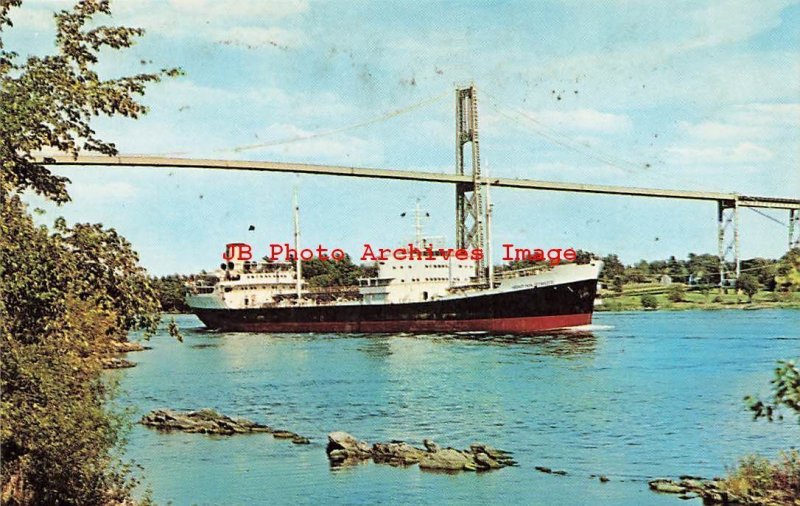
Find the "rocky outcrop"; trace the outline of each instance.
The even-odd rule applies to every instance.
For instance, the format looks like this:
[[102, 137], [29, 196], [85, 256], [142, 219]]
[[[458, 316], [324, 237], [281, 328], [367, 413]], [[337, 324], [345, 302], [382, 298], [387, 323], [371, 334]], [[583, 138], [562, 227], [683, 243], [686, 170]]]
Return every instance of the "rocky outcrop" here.
[[534, 469], [540, 472], [548, 474], [563, 475], [561, 476], [569, 474], [566, 471], [562, 470], [554, 470], [548, 467], [544, 466], [535, 466]]
[[290, 431], [278, 429], [272, 431], [273, 437], [277, 439], [289, 439], [292, 443], [297, 444], [310, 444], [310, 440], [305, 437]]
[[259, 432], [272, 433], [272, 429], [268, 426], [244, 419], [234, 419], [219, 413], [211, 409], [203, 409], [198, 411], [181, 412], [168, 410], [156, 410], [149, 413], [140, 420], [141, 424], [161, 430], [169, 431], [174, 430], [190, 433], [195, 433], [228, 435]]
[[677, 494], [682, 499], [701, 498], [704, 504], [718, 504], [763, 505], [775, 504], [762, 498], [752, 497], [740, 497], [722, 488], [722, 481], [717, 479], [709, 480], [692, 476], [681, 476], [679, 480], [663, 479], [656, 479], [648, 482], [649, 488], [655, 492], [673, 494]]
[[277, 439], [287, 439], [296, 444], [310, 444], [310, 439], [290, 431], [279, 429], [274, 429], [268, 426], [240, 418], [235, 419], [221, 414], [211, 409], [202, 409], [197, 411], [181, 412], [169, 410], [155, 410], [142, 417], [140, 423], [147, 426], [166, 431], [176, 430], [189, 433], [196, 433], [226, 435], [254, 433], [270, 433]]
[[142, 351], [150, 349], [149, 347], [144, 347], [141, 343], [134, 341], [115, 341], [111, 343], [113, 353], [124, 353]]
[[102, 368], [107, 370], [112, 369], [132, 368], [136, 366], [136, 363], [121, 358], [115, 357], [101, 357], [101, 362]]
[[345, 432], [337, 431], [328, 434], [328, 443], [326, 448], [326, 452], [331, 463], [338, 464], [351, 463], [371, 458], [371, 449], [368, 443], [364, 441], [360, 441], [351, 435]]
[[103, 350], [100, 354], [100, 361], [103, 369], [118, 369], [135, 367], [136, 363], [117, 356], [116, 355], [124, 354], [130, 352], [142, 351], [150, 348], [142, 345], [141, 343], [133, 341], [113, 341], [108, 348]]
[[426, 450], [421, 450], [401, 441], [393, 441], [388, 443], [376, 443], [372, 446], [371, 453], [372, 459], [377, 463], [386, 463], [392, 465], [409, 465], [419, 463], [422, 456], [426, 454]]
[[419, 462], [419, 467], [424, 470], [445, 471], [463, 471], [461, 470], [472, 471], [477, 470], [477, 462], [465, 452], [450, 448], [445, 448], [437, 451], [426, 453]]
[[417, 448], [403, 441], [378, 442], [370, 446], [367, 442], [359, 440], [345, 432], [333, 432], [328, 435], [327, 455], [333, 466], [371, 460], [376, 463], [382, 463], [399, 466], [418, 464], [422, 470], [455, 472], [460, 471], [480, 471], [497, 469], [516, 464], [508, 453], [483, 444], [473, 444], [468, 450], [459, 450], [451, 448], [442, 448], [434, 442], [427, 439], [423, 441], [424, 448]]

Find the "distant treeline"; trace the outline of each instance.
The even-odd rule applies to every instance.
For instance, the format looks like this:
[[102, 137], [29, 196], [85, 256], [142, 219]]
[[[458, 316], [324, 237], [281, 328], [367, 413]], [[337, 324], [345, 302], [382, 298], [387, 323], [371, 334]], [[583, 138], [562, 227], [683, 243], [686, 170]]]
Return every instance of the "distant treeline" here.
[[[719, 285], [719, 259], [715, 255], [690, 253], [685, 261], [672, 256], [668, 260], [642, 261], [625, 266], [614, 253], [602, 258], [604, 265], [601, 275], [601, 281], [612, 286], [626, 284], [659, 282], [664, 275], [669, 276], [672, 282], [684, 283], [692, 285]], [[800, 289], [800, 248], [795, 248], [779, 259], [752, 258], [741, 262], [742, 276], [753, 279], [760, 287], [772, 291], [794, 291]], [[335, 287], [356, 286], [358, 279], [377, 275], [378, 266], [374, 264], [356, 265], [348, 254], [344, 260], [333, 262], [314, 259], [302, 263], [303, 277], [309, 287]], [[168, 312], [185, 312], [189, 310], [184, 299], [187, 289], [186, 284], [196, 276], [174, 275], [151, 278], [158, 293], [162, 310]], [[498, 271], [516, 269], [547, 264], [547, 262], [526, 261], [513, 261], [506, 265], [497, 267]], [[586, 263], [595, 255], [578, 249], [577, 263]], [[735, 265], [729, 262], [726, 267], [728, 273], [734, 272]]]
[[[656, 282], [666, 275], [673, 281], [693, 285], [718, 285], [720, 278], [720, 263], [717, 255], [689, 253], [687, 260], [680, 260], [673, 256], [666, 260], [647, 261], [643, 260], [631, 265], [624, 265], [616, 255], [612, 254], [602, 258], [604, 264], [600, 280], [611, 285]], [[794, 291], [800, 287], [800, 248], [794, 248], [778, 259], [754, 258], [742, 261], [740, 266], [742, 275], [753, 279], [762, 287], [768, 290]], [[730, 279], [735, 271], [735, 264], [726, 262], [727, 277]]]

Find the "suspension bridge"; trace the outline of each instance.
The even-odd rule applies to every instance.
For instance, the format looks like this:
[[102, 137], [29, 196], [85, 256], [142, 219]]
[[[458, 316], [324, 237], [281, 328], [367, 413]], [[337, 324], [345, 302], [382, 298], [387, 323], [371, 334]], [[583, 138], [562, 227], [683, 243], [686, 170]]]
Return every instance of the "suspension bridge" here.
[[[175, 168], [275, 172], [368, 178], [450, 184], [455, 186], [456, 206], [456, 233], [457, 247], [486, 249], [486, 223], [490, 218], [490, 207], [486, 202], [486, 187], [509, 188], [608, 195], [716, 202], [717, 237], [721, 287], [738, 278], [740, 272], [739, 209], [750, 208], [762, 214], [759, 209], [785, 210], [789, 213], [787, 245], [789, 249], [800, 246], [800, 199], [748, 195], [732, 193], [634, 187], [560, 182], [487, 176], [481, 172], [478, 129], [477, 94], [475, 86], [456, 89], [456, 161], [454, 174], [393, 169], [262, 161], [250, 161], [223, 159], [206, 159], [136, 155], [114, 156], [53, 156], [39, 159], [41, 163], [52, 166], [112, 166], [158, 168]], [[306, 137], [297, 140], [335, 133], [354, 127], [367, 125], [407, 111], [426, 102], [359, 124]], [[478, 278], [485, 278], [487, 265], [478, 265]], [[735, 266], [732, 272], [727, 272], [729, 263]], [[245, 146], [241, 149], [248, 149], [255, 146]]]

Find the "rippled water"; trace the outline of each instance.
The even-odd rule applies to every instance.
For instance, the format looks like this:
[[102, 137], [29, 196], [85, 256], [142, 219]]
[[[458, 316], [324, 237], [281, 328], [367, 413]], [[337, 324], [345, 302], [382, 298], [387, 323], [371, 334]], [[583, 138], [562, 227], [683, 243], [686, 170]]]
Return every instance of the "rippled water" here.
[[[137, 425], [130, 435], [127, 455], [145, 467], [145, 477], [158, 503], [191, 504], [380, 503], [671, 504], [685, 504], [676, 498], [647, 491], [647, 478], [685, 474], [717, 476], [740, 455], [757, 450], [769, 456], [800, 441], [798, 424], [753, 422], [741, 399], [747, 393], [766, 393], [776, 359], [800, 356], [800, 310], [731, 311], [599, 313], [591, 334], [572, 334], [521, 339], [430, 335], [282, 335], [204, 332], [194, 316], [178, 317], [186, 338], [182, 345], [163, 333], [151, 339], [153, 350], [128, 355], [138, 367], [113, 373], [122, 376], [122, 404], [134, 405], [137, 417], [152, 408], [193, 409], [208, 407], [310, 436], [313, 445], [299, 446], [261, 434], [224, 437], [157, 432]], [[460, 449], [477, 440], [514, 452], [520, 466], [488, 473], [434, 474], [372, 463], [344, 469], [330, 469], [324, 450], [326, 432], [342, 429], [370, 442], [402, 439], [417, 445], [426, 437]], [[568, 476], [546, 475], [532, 469], [537, 464], [568, 471]], [[606, 474], [612, 481], [602, 485], [589, 474]]]

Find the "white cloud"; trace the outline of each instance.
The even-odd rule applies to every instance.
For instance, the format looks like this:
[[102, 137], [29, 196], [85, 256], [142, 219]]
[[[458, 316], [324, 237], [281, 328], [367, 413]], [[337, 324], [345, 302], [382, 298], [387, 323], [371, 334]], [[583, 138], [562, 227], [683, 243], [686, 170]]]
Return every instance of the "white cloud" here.
[[781, 21], [781, 13], [784, 8], [798, 2], [794, 0], [763, 0], [756, 2], [749, 0], [715, 0], [706, 6], [689, 11], [688, 20], [693, 26], [694, 35], [688, 40], [675, 46], [681, 50], [687, 50], [711, 47], [746, 40], [756, 35], [779, 25]]
[[259, 137], [264, 139], [264, 146], [255, 147], [247, 152], [263, 154], [273, 158], [277, 156], [288, 160], [324, 163], [335, 163], [347, 165], [371, 165], [380, 164], [384, 161], [382, 145], [378, 142], [343, 134], [320, 136], [315, 132], [307, 131], [290, 124], [271, 124]]
[[696, 146], [667, 148], [670, 161], [679, 164], [738, 164], [763, 162], [771, 160], [775, 155], [772, 151], [762, 146], [747, 142], [742, 142], [737, 145], [728, 147], [704, 147]]
[[690, 137], [699, 140], [706, 140], [713, 141], [748, 138], [751, 139], [762, 139], [769, 136], [769, 132], [757, 126], [725, 123], [716, 121], [705, 121], [700, 123], [680, 122], [678, 127]]
[[632, 123], [629, 116], [602, 112], [594, 109], [576, 109], [567, 111], [544, 110], [528, 114], [533, 118], [554, 130], [571, 132], [576, 131], [582, 132], [615, 133], [626, 132], [632, 130]]
[[758, 103], [736, 105], [725, 109], [719, 112], [712, 118], [698, 123], [684, 122], [679, 123], [679, 130], [692, 140], [703, 141], [727, 141], [731, 142], [774, 141], [787, 137], [791, 139], [795, 139], [800, 128], [800, 104], [772, 103], [774, 104]]

